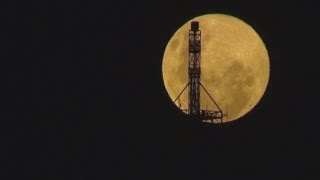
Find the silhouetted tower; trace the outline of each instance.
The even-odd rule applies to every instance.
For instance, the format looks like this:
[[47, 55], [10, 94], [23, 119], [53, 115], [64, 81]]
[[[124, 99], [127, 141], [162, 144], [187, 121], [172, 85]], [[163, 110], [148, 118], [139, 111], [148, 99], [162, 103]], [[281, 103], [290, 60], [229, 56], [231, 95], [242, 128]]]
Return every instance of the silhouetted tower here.
[[200, 80], [201, 70], [200, 66], [201, 60], [201, 32], [199, 29], [199, 22], [191, 22], [191, 30], [189, 30], [189, 66], [188, 70], [189, 78], [189, 114], [192, 115], [200, 115]]
[[[174, 101], [175, 103], [179, 99], [181, 95], [185, 90], [188, 86], [188, 109], [181, 109], [186, 113], [191, 116], [197, 119], [207, 122], [208, 120], [212, 122], [221, 123], [223, 122], [223, 113], [221, 109], [207, 90], [201, 82], [201, 42], [201, 32], [199, 29], [199, 22], [193, 21], [191, 24], [191, 28], [189, 31], [189, 54], [188, 75], [189, 77], [188, 82], [178, 96]], [[200, 106], [200, 88], [202, 88], [217, 108], [219, 110], [202, 110]]]

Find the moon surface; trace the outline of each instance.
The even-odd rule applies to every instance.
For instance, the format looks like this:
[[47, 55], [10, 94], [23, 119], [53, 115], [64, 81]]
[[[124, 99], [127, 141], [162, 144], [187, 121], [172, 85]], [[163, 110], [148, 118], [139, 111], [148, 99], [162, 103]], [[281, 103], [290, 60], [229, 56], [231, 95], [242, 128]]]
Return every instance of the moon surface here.
[[[176, 31], [168, 43], [165, 50], [163, 58], [162, 69], [164, 84], [170, 98], [174, 101], [188, 82], [188, 63], [189, 59], [188, 46], [188, 35], [190, 28], [191, 21], [199, 21], [202, 39], [201, 46], [201, 82], [213, 97], [225, 115], [223, 122], [232, 121], [238, 119], [247, 113], [255, 107], [262, 97], [266, 89], [269, 79], [270, 64], [267, 50], [262, 40], [252, 27], [241, 20], [233, 16], [221, 14], [207, 14], [191, 19]], [[201, 89], [200, 93], [201, 109], [218, 110], [206, 93]], [[188, 109], [188, 88], [174, 104], [181, 109]]]

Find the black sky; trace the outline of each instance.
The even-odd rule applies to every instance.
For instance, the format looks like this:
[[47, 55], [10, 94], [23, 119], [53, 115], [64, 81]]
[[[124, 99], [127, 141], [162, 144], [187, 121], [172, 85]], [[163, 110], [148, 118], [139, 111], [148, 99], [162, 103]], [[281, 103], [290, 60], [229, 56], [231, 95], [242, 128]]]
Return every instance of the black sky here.
[[[1, 13], [2, 23], [1, 33], [3, 48], [1, 54], [4, 74], [2, 99], [3, 105], [1, 112], [1, 168], [3, 179], [15, 179], [19, 177], [32, 177], [32, 179], [149, 179], [287, 179], [291, 178], [306, 179], [319, 179], [320, 148], [317, 112], [318, 56], [320, 21], [318, 1], [297, 1], [293, 2], [263, 1], [184, 1], [130, 2], [107, 0], [109, 1], [89, 1], [63, 2], [49, 1], [29, 2], [7, 1]], [[235, 123], [229, 125], [209, 128], [193, 127], [180, 120], [181, 114], [168, 97], [163, 84], [161, 71], [162, 57], [167, 43], [175, 31], [188, 20], [206, 13], [224, 13], [238, 17], [252, 26], [265, 42], [270, 58], [270, 81], [265, 94], [260, 102], [252, 111]]]

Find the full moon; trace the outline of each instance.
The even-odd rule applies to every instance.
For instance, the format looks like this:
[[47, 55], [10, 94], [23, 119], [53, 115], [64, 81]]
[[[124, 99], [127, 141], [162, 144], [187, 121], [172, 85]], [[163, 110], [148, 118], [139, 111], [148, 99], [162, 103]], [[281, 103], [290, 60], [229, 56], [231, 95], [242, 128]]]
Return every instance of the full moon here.
[[[243, 21], [233, 16], [221, 14], [207, 14], [191, 19], [176, 31], [168, 43], [164, 53], [162, 65], [162, 72], [164, 84], [170, 98], [174, 101], [188, 82], [188, 63], [189, 59], [188, 46], [188, 35], [190, 28], [191, 21], [198, 21], [200, 26], [201, 34], [201, 82], [212, 96], [222, 110], [225, 115], [222, 122], [232, 121], [238, 119], [253, 109], [258, 103], [262, 97], [266, 89], [269, 79], [270, 64], [267, 50], [262, 40], [252, 27]], [[218, 109], [202, 89], [200, 92], [200, 109], [216, 110]], [[178, 108], [183, 109], [188, 109], [188, 88], [175, 103]]]

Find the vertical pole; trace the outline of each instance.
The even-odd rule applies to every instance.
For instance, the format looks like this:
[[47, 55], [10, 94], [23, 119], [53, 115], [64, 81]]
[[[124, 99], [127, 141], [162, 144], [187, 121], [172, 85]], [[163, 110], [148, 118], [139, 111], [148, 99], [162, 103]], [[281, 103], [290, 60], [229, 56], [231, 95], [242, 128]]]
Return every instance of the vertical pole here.
[[201, 59], [201, 32], [199, 29], [199, 22], [194, 21], [192, 22], [191, 23], [191, 30], [189, 30], [189, 66], [188, 70], [189, 78], [189, 114], [192, 115], [200, 115], [200, 81], [201, 69], [200, 65]]

